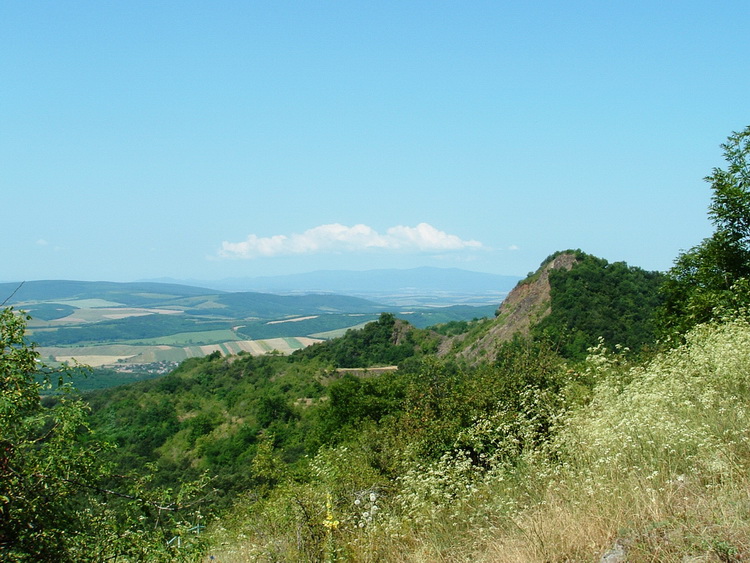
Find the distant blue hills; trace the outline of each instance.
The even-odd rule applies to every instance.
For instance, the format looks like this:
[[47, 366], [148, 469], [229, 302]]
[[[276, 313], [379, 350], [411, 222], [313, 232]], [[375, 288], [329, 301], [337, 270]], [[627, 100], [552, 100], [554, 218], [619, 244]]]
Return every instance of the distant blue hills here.
[[499, 302], [520, 281], [520, 277], [470, 271], [457, 268], [418, 267], [411, 269], [378, 269], [362, 271], [342, 270], [325, 270], [296, 274], [225, 279], [216, 281], [194, 280], [181, 280], [166, 278], [148, 281], [184, 284], [209, 288], [222, 291], [254, 291], [285, 294], [296, 293], [335, 293], [369, 298], [386, 303], [400, 303], [410, 299], [416, 302], [442, 301], [446, 304], [465, 302], [473, 297], [485, 302]]
[[341, 312], [372, 313], [384, 310], [382, 305], [362, 298], [336, 294], [282, 295], [258, 292], [230, 292], [175, 283], [143, 282], [101, 282], [58, 280], [44, 280], [19, 283], [0, 283], [0, 295], [7, 305], [24, 305], [24, 309], [35, 310], [26, 306], [44, 303], [67, 302], [98, 300], [130, 307], [152, 307], [177, 308], [191, 315], [202, 316], [208, 314], [219, 317], [236, 318], [255, 316], [262, 318], [298, 314]]
[[[289, 297], [324, 295], [350, 298], [336, 300], [335, 309], [369, 310], [378, 304], [399, 307], [409, 306], [498, 305], [521, 278], [449, 268], [420, 267], [411, 269], [381, 269], [362, 271], [338, 270], [324, 270], [298, 274], [225, 279], [214, 281], [165, 278], [124, 283], [119, 282], [52, 280], [0, 283], [0, 301], [10, 305], [16, 303], [79, 299], [103, 299], [131, 306], [151, 306], [185, 298], [212, 295], [214, 300], [253, 302], [256, 306], [263, 302], [275, 309], [297, 309], [301, 304], [288, 302]], [[310, 304], [307, 298], [304, 306], [325, 307], [323, 303]], [[232, 294], [244, 293], [241, 298]], [[286, 296], [281, 302], [277, 296]], [[367, 301], [355, 301], [352, 297]]]

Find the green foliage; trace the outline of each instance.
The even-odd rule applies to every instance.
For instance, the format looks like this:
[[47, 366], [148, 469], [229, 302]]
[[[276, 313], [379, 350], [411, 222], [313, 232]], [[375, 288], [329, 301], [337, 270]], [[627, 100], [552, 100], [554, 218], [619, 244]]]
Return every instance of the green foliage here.
[[134, 470], [145, 462], [154, 462], [156, 484], [164, 485], [196, 478], [205, 470], [215, 478], [212, 484], [218, 493], [214, 505], [220, 507], [229, 502], [234, 494], [252, 487], [268, 484], [267, 476], [257, 476], [251, 469], [251, 461], [257, 457], [262, 435], [272, 436], [274, 453], [286, 464], [296, 464], [318, 444], [321, 434], [312, 430], [324, 388], [320, 381], [326, 370], [314, 359], [304, 362], [294, 362], [289, 357], [272, 355], [260, 357], [245, 355], [226, 358], [217, 353], [206, 357], [187, 360], [171, 373], [161, 378], [118, 388], [90, 393], [87, 398], [93, 409], [92, 421], [101, 435], [120, 446], [113, 459], [122, 471]]
[[655, 341], [654, 314], [660, 303], [659, 290], [663, 278], [661, 274], [629, 266], [622, 262], [611, 263], [579, 251], [577, 255], [578, 262], [569, 270], [555, 269], [549, 272], [551, 291], [551, 313], [533, 327], [533, 334], [538, 338], [543, 337], [559, 343], [561, 353], [568, 358], [581, 360], [586, 357], [588, 349], [596, 345], [600, 336], [607, 346], [621, 345], [636, 352]]
[[456, 431], [470, 414], [468, 409], [463, 408], [462, 393], [466, 375], [456, 366], [429, 358], [423, 364], [421, 368], [410, 378], [406, 394], [405, 414], [402, 420], [404, 428], [417, 448], [419, 456], [437, 456], [451, 443]]
[[402, 315], [411, 325], [417, 328], [429, 328], [434, 330], [436, 326], [441, 326], [450, 325], [453, 323], [470, 323], [480, 318], [493, 317], [498, 304], [489, 304], [472, 306], [468, 305], [456, 305], [444, 307], [437, 307], [426, 309], [413, 311]]
[[[189, 559], [201, 552], [201, 542], [185, 533], [189, 527], [185, 519], [191, 516], [182, 506], [196, 489], [189, 484], [170, 490], [159, 490], [149, 486], [148, 475], [129, 478], [116, 477], [103, 457], [112, 447], [96, 440], [90, 431], [87, 408], [80, 399], [73, 397], [69, 387], [62, 382], [65, 372], [53, 372], [41, 364], [33, 346], [25, 342], [25, 324], [28, 318], [8, 308], [0, 313], [0, 558], [9, 561], [100, 561], [121, 557], [132, 560], [172, 561]], [[65, 393], [44, 406], [40, 398], [41, 387], [52, 385], [54, 376]], [[185, 538], [179, 549], [167, 541], [174, 537]], [[109, 483], [115, 484], [116, 490], [109, 488]]]
[[259, 396], [257, 408], [257, 420], [262, 428], [266, 428], [270, 426], [274, 423], [286, 423], [297, 417], [287, 397], [279, 390], [273, 390], [267, 391]]
[[497, 307], [493, 307], [491, 313], [489, 310], [485, 317], [475, 317], [470, 320], [454, 320], [429, 327], [430, 330], [443, 336], [451, 337], [469, 333], [489, 319], [487, 318], [493, 316], [496, 312]]
[[[457, 437], [478, 418], [486, 416], [499, 408], [513, 418], [524, 411], [523, 395], [531, 390], [560, 394], [564, 384], [565, 362], [549, 344], [520, 337], [501, 345], [494, 365], [482, 365], [471, 369], [428, 359], [419, 372], [409, 378], [404, 415], [399, 423], [409, 435], [417, 456], [422, 459], [435, 459], [458, 447]], [[546, 423], [539, 418], [539, 432], [543, 431]], [[477, 453], [469, 449], [465, 453], [471, 457]]]
[[328, 390], [328, 401], [320, 408], [318, 432], [327, 438], [320, 441], [331, 443], [349, 435], [352, 430], [360, 430], [365, 423], [377, 423], [387, 416], [401, 411], [405, 394], [405, 378], [396, 373], [389, 373], [374, 377], [358, 377], [348, 374], [330, 384]]
[[473, 387], [472, 393], [477, 397], [477, 401], [483, 400], [484, 410], [490, 410], [492, 406], [502, 402], [517, 410], [522, 406], [516, 402], [520, 394], [527, 388], [548, 389], [554, 392], [559, 392], [563, 384], [561, 376], [567, 364], [550, 341], [529, 339], [517, 336], [515, 338], [502, 344], [498, 351], [494, 366], [478, 370], [479, 374], [472, 379]]
[[449, 321], [449, 322], [431, 327], [436, 333], [446, 336], [454, 336], [468, 332], [469, 328], [469, 323], [466, 321]]
[[377, 322], [368, 323], [363, 329], [347, 331], [344, 337], [317, 344], [295, 352], [292, 357], [299, 359], [316, 358], [338, 368], [362, 368], [380, 365], [396, 365], [420, 352], [420, 348], [414, 338], [413, 330], [407, 323], [397, 320], [393, 314], [383, 312]]
[[6, 555], [20, 560], [51, 559], [55, 553], [65, 553], [67, 549], [63, 531], [72, 523], [75, 530], [81, 523], [76, 521], [75, 500], [76, 487], [69, 480], [70, 475], [83, 482], [95, 479], [99, 471], [96, 462], [97, 449], [81, 447], [75, 437], [84, 427], [84, 409], [80, 402], [65, 398], [53, 411], [45, 411], [41, 404], [39, 392], [42, 386], [49, 384], [50, 373], [43, 374], [42, 383], [38, 381], [38, 358], [33, 348], [24, 341], [26, 316], [16, 314], [12, 309], [4, 309], [0, 314], [0, 443], [0, 548]]
[[722, 146], [728, 166], [725, 170], [716, 168], [705, 180], [711, 184], [713, 194], [709, 210], [709, 216], [715, 228], [713, 235], [691, 249], [680, 254], [670, 270], [663, 288], [664, 304], [659, 316], [659, 323], [663, 333], [683, 333], [697, 324], [719, 318], [731, 311], [737, 311], [750, 305], [750, 221], [750, 126], [741, 131], [733, 133]]

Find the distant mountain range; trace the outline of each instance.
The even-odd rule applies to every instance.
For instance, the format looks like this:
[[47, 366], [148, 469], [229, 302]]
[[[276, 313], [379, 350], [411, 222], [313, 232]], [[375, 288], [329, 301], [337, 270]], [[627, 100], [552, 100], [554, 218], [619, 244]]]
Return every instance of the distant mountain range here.
[[505, 295], [512, 290], [521, 278], [516, 276], [509, 276], [477, 272], [454, 268], [419, 267], [411, 269], [379, 269], [363, 271], [337, 270], [324, 270], [298, 274], [223, 279], [218, 281], [163, 279], [147, 281], [165, 283], [175, 283], [200, 286], [222, 291], [254, 291], [285, 294], [306, 293], [334, 293], [362, 297], [393, 305], [438, 304], [444, 305], [457, 304], [500, 303]]

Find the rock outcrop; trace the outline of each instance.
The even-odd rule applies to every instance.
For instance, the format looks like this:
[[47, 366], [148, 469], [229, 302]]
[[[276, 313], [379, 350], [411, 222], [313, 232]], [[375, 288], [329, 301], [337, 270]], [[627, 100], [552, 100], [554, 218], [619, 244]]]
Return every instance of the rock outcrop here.
[[542, 264], [536, 272], [520, 282], [508, 295], [499, 308], [494, 319], [483, 333], [469, 342], [467, 336], [457, 337], [462, 340], [452, 342], [453, 348], [458, 350], [457, 356], [475, 364], [480, 361], [494, 361], [499, 343], [511, 340], [516, 333], [527, 335], [532, 327], [551, 312], [549, 272], [554, 269], [563, 269], [570, 270], [578, 261], [573, 251], [561, 253]]

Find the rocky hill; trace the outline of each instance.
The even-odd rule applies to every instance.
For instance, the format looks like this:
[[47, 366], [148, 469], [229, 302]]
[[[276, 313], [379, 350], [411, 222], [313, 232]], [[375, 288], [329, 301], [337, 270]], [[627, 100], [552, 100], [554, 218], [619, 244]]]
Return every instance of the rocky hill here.
[[479, 323], [470, 331], [442, 344], [441, 351], [445, 354], [451, 354], [473, 365], [483, 361], [494, 362], [501, 345], [518, 335], [547, 340], [555, 345], [560, 354], [570, 359], [584, 359], [589, 348], [596, 345], [601, 337], [607, 347], [623, 346], [638, 354], [648, 343], [655, 341], [653, 318], [661, 297], [659, 291], [663, 275], [658, 272], [651, 272], [619, 262], [611, 263], [578, 250], [568, 250], [554, 254], [545, 260], [537, 271], [518, 283], [498, 309], [495, 318]]
[[532, 327], [551, 312], [551, 288], [549, 278], [551, 270], [569, 270], [579, 261], [574, 251], [566, 251], [545, 260], [536, 272], [519, 282], [498, 308], [495, 319], [483, 325], [483, 330], [458, 336], [443, 345], [441, 352], [445, 353], [452, 348], [456, 353], [457, 357], [465, 359], [473, 364], [483, 361], [493, 361], [500, 343], [510, 340], [516, 334], [528, 335]]

